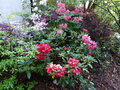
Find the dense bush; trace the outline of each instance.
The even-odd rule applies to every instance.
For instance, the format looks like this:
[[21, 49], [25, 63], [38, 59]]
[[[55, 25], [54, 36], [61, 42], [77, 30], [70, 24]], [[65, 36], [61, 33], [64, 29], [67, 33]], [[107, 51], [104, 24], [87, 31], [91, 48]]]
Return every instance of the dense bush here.
[[[29, 80], [33, 74], [34, 73], [40, 76], [41, 77], [49, 77], [50, 81], [53, 81], [54, 84], [62, 87], [73, 88], [75, 89], [80, 88], [87, 90], [91, 89], [94, 90], [94, 85], [92, 81], [90, 80], [90, 76], [89, 72], [93, 70], [94, 69], [92, 64], [97, 62], [99, 60], [105, 59], [107, 55], [106, 53], [107, 49], [109, 51], [119, 50], [109, 48], [106, 49], [106, 40], [109, 40], [110, 32], [110, 30], [106, 23], [100, 22], [97, 17], [96, 14], [91, 11], [84, 11], [84, 9], [80, 9], [73, 7], [68, 7], [63, 3], [58, 3], [57, 7], [48, 7], [39, 13], [38, 10], [30, 16], [29, 17], [28, 27], [26, 28], [22, 28], [19, 30], [11, 25], [0, 24], [0, 71], [1, 71], [0, 75], [3, 77], [0, 82], [0, 88], [1, 90], [18, 89], [22, 90], [26, 89], [30, 90], [29, 89], [33, 88], [35, 84], [38, 84], [35, 81], [26, 83], [20, 83], [20, 86], [19, 83], [19, 79], [21, 78], [18, 78], [19, 74], [23, 74], [23, 75], [27, 74], [26, 75]], [[115, 46], [110, 43], [111, 47]], [[5, 73], [10, 74], [4, 76]]]

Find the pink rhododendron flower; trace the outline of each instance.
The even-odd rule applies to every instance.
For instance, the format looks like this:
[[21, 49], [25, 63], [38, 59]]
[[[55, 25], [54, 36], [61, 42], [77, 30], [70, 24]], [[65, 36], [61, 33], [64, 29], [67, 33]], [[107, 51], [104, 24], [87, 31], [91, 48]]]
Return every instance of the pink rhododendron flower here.
[[63, 17], [65, 21], [67, 21], [71, 19], [71, 16], [66, 16], [66, 15]]
[[79, 67], [78, 67], [74, 69], [70, 69], [70, 71], [71, 71], [73, 75], [79, 75], [81, 73], [82, 69]]
[[65, 4], [60, 2], [60, 4], [59, 2], [57, 6], [60, 7], [65, 7]]
[[83, 28], [83, 30], [82, 28], [83, 32], [87, 33], [89, 31], [87, 29]]
[[72, 66], [72, 67], [76, 67], [76, 66], [79, 62], [80, 61], [74, 58], [70, 58], [68, 61], [68, 64]]
[[76, 7], [74, 11], [78, 14], [81, 13], [79, 11], [81, 10], [78, 9]]
[[79, 20], [75, 17], [74, 16], [74, 21], [77, 23], [79, 23]]
[[46, 55], [44, 54], [36, 54], [36, 58], [39, 60], [42, 60], [46, 58]]
[[65, 31], [61, 30], [58, 30], [57, 29], [56, 34], [59, 35]]
[[59, 27], [62, 28], [63, 28], [63, 24], [59, 24]]
[[59, 27], [65, 29], [68, 27], [67, 24], [59, 24]]
[[71, 12], [74, 14], [80, 14], [80, 10], [76, 8], [75, 9], [75, 10]]
[[90, 41], [88, 44], [88, 48], [92, 50], [96, 48], [97, 47], [97, 43], [94, 41]]
[[82, 41], [85, 43], [89, 43], [91, 40], [90, 36], [86, 35], [83, 35], [82, 37]]
[[61, 7], [55, 11], [58, 13], [64, 13], [66, 10], [66, 8]]
[[49, 53], [51, 48], [48, 44], [43, 43], [35, 46], [39, 47], [37, 48], [38, 52], [40, 52], [44, 54], [48, 54]]
[[69, 14], [71, 12], [68, 10], [64, 13]]
[[72, 14], [76, 14], [76, 12], [74, 11], [72, 11]]

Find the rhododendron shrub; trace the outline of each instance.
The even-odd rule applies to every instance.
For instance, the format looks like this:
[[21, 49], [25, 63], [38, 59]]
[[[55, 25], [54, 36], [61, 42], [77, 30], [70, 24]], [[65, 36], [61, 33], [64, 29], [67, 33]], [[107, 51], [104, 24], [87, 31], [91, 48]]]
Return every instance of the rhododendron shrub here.
[[[83, 9], [76, 8], [72, 10], [71, 10], [63, 3], [58, 3], [58, 7], [54, 7], [48, 8], [48, 10], [44, 12], [45, 11], [41, 12], [45, 14], [38, 16], [37, 14], [37, 19], [35, 18], [32, 22], [31, 20], [31, 25], [38, 20], [38, 24], [40, 21], [44, 22], [44, 20], [47, 24], [42, 30], [39, 28], [35, 29], [37, 28], [30, 27], [25, 30], [29, 30], [26, 34], [22, 39], [24, 41], [19, 41], [19, 38], [13, 37], [17, 40], [13, 43], [11, 38], [12, 47], [7, 44], [8, 51], [13, 49], [13, 53], [9, 56], [8, 53], [5, 57], [8, 55], [12, 62], [13, 62], [11, 66], [15, 68], [9, 69], [14, 73], [26, 73], [26, 74], [29, 80], [33, 72], [39, 75], [40, 75], [41, 79], [43, 74], [44, 75], [50, 77], [54, 84], [59, 85], [63, 87], [67, 87], [72, 88], [70, 87], [75, 87], [78, 85], [81, 87], [87, 88], [87, 87], [92, 85], [90, 80], [88, 80], [89, 74], [89, 70], [92, 70], [92, 63], [96, 62], [95, 58], [93, 57], [96, 50], [98, 46], [96, 42], [90, 38], [89, 34], [89, 30], [86, 30], [88, 29], [82, 27], [82, 19], [84, 15]], [[5, 46], [6, 42], [5, 42], [4, 41], [1, 45]], [[0, 66], [5, 64], [3, 64], [1, 62]], [[16, 43], [19, 43], [15, 45], [12, 45]], [[1, 67], [4, 68], [4, 66]]]
[[[57, 85], [61, 85], [63, 87], [68, 87], [66, 86], [74, 87], [76, 84], [83, 83], [79, 86], [81, 86], [85, 83], [83, 82], [87, 82], [87, 84], [85, 87], [89, 87], [87, 85], [89, 85], [91, 81], [88, 80], [89, 75], [89, 71], [88, 69], [92, 68], [92, 63], [96, 62], [96, 61], [93, 56], [94, 56], [94, 50], [98, 48], [97, 42], [93, 41], [89, 35], [89, 30], [86, 30], [88, 29], [82, 27], [82, 18], [84, 15], [83, 9], [80, 9], [76, 8], [73, 10], [69, 10], [64, 3], [59, 3], [57, 8], [52, 8], [52, 10], [49, 10], [48, 15], [47, 21], [48, 25], [45, 30], [39, 32], [42, 32], [39, 35], [43, 34], [43, 38], [39, 39], [40, 40], [35, 39], [38, 43], [42, 43], [35, 46], [37, 46], [36, 50], [41, 53], [37, 53], [36, 55], [37, 59], [42, 61], [38, 62], [42, 64], [38, 66], [40, 66], [43, 65], [44, 69], [44, 74], [46, 74], [50, 76], [53, 81], [53, 83]], [[84, 78], [84, 74], [85, 76], [87, 78]], [[45, 43], [48, 43], [46, 46]], [[93, 55], [90, 54], [92, 53]], [[43, 64], [44, 62], [44, 66]]]

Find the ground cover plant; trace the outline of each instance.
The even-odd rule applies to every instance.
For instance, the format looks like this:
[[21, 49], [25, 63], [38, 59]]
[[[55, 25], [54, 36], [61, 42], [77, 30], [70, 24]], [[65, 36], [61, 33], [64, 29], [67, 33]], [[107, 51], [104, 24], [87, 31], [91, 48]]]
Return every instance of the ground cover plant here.
[[[110, 36], [110, 31], [106, 24], [97, 21], [99, 21], [93, 11], [84, 10], [83, 8], [70, 7], [65, 4], [60, 2], [57, 6], [45, 7], [40, 13], [38, 8], [37, 11], [33, 11], [34, 13], [26, 19], [29, 22], [25, 25], [28, 26], [23, 28], [18, 29], [12, 25], [0, 24], [0, 76], [1, 74], [0, 83], [0, 90], [30, 90], [39, 83], [39, 79], [44, 78], [45, 82], [49, 82], [53, 85], [59, 88], [64, 89], [69, 89], [76, 90], [80, 89], [85, 90], [95, 90], [94, 84], [91, 79], [91, 74], [90, 72], [94, 71], [94, 65], [99, 63], [101, 66], [105, 66], [103, 62], [110, 56], [109, 52], [107, 53], [108, 50], [111, 50], [111, 48], [106, 48], [106, 41]], [[113, 46], [120, 43], [118, 42], [113, 42], [117, 44], [107, 44]], [[119, 51], [117, 47], [112, 49], [113, 53], [117, 49]], [[119, 57], [119, 52], [117, 56]]]

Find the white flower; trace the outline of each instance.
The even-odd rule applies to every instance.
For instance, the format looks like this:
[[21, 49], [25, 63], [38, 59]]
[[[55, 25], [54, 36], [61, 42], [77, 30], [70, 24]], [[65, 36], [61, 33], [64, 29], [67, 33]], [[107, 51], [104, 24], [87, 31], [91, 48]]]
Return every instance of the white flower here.
[[38, 3], [41, 5], [45, 5], [46, 7], [47, 3], [47, 0], [43, 0]]
[[38, 7], [36, 7], [32, 9], [34, 10], [32, 11], [38, 11]]
[[115, 33], [114, 36], [115, 37], [119, 39], [120, 38], [120, 34], [119, 33]]
[[34, 6], [37, 4], [34, 2], [33, 5]]
[[41, 13], [43, 11], [39, 10], [38, 12]]

